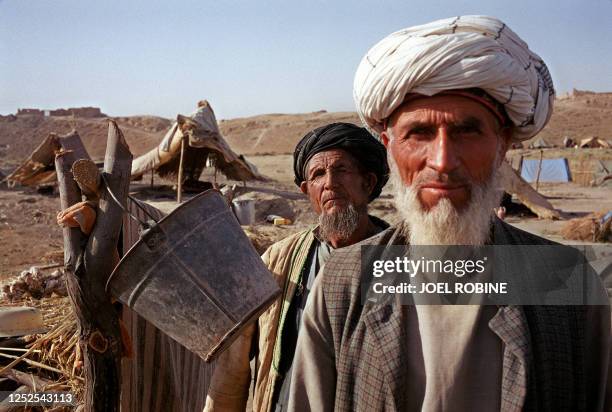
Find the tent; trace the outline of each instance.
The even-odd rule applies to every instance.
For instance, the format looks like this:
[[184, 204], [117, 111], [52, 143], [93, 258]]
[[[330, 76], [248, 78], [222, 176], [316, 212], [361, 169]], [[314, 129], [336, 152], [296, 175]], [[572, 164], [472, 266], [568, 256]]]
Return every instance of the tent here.
[[183, 180], [197, 181], [204, 168], [209, 164], [217, 168], [230, 179], [243, 181], [254, 180], [266, 180], [251, 163], [247, 162], [244, 157], [233, 152], [229, 145], [220, 133], [214, 112], [208, 101], [204, 100], [198, 103], [198, 109], [189, 116], [177, 115], [177, 119], [158, 146], [133, 161], [131, 174], [133, 179], [138, 178], [148, 171], [155, 170], [161, 177], [174, 177], [178, 175], [181, 155], [181, 145], [184, 139], [183, 168]]
[[598, 160], [595, 169], [593, 173], [593, 178], [590, 182], [590, 186], [612, 186], [612, 161], [608, 160]]
[[518, 200], [536, 214], [539, 218], [554, 219], [558, 219], [561, 217], [560, 212], [555, 209], [549, 201], [518, 175], [505, 160], [500, 167], [501, 179], [501, 185], [506, 193], [517, 196]]
[[530, 144], [529, 147], [531, 149], [535, 149], [552, 148], [555, 146], [549, 143], [541, 137], [539, 137]]
[[53, 184], [57, 179], [55, 171], [55, 153], [60, 150], [72, 150], [73, 146], [79, 148], [78, 158], [89, 158], [89, 156], [80, 149], [82, 147], [81, 138], [75, 130], [65, 136], [58, 136], [53, 133], [49, 134], [24, 162], [5, 179], [11, 187], [18, 183], [24, 186], [35, 186]]
[[580, 148], [610, 148], [611, 146], [609, 142], [603, 139], [602, 139], [595, 137], [589, 137], [591, 138], [582, 139], [580, 143]]
[[[197, 180], [208, 160], [230, 179], [239, 181], [266, 180], [257, 170], [254, 165], [233, 151], [220, 133], [214, 113], [206, 100], [199, 102], [198, 110], [190, 116], [178, 115], [175, 122], [159, 145], [149, 152], [133, 160], [131, 174], [133, 179], [142, 176], [146, 171], [155, 170], [161, 177], [172, 177], [178, 174], [181, 150], [181, 143], [184, 136], [186, 144], [183, 159], [183, 180]], [[35, 186], [53, 184], [56, 180], [54, 161], [56, 151], [62, 148], [62, 142], [80, 138], [78, 132], [74, 131], [60, 139], [54, 134], [47, 136], [25, 161], [5, 179], [11, 186], [17, 183], [26, 186]]]
[[558, 158], [554, 159], [524, 159], [521, 166], [521, 177], [528, 182], [534, 182], [537, 180], [540, 182], [567, 182], [571, 181], [571, 177], [568, 162], [566, 158]]
[[576, 146], [576, 144], [574, 140], [568, 136], [565, 136], [563, 140], [563, 147], [567, 148], [571, 148], [575, 146]]

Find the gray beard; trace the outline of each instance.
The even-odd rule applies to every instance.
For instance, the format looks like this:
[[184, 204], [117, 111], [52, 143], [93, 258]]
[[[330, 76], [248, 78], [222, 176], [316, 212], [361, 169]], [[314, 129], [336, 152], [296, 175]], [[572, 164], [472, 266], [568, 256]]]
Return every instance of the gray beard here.
[[350, 203], [347, 208], [331, 214], [322, 213], [319, 217], [319, 233], [323, 239], [328, 240], [334, 238], [342, 240], [346, 240], [355, 232], [358, 227], [359, 221], [359, 213], [355, 207]]
[[[483, 185], [473, 185], [471, 192], [471, 198], [467, 207], [459, 212], [448, 198], [441, 199], [431, 210], [424, 210], [418, 197], [418, 193], [413, 187], [404, 185], [393, 157], [389, 153], [388, 160], [390, 168], [390, 181], [393, 186], [394, 202], [403, 224], [402, 232], [412, 245], [484, 245], [489, 238], [490, 227], [495, 207], [499, 206], [503, 192], [498, 186], [501, 178], [501, 174], [498, 166], [488, 179]], [[497, 158], [494, 164], [499, 164]]]

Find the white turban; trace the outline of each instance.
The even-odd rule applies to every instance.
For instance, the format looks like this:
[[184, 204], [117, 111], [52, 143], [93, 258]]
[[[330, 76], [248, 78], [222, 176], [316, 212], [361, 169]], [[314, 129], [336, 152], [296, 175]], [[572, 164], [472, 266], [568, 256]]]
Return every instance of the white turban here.
[[384, 122], [402, 102], [408, 93], [416, 93], [429, 96], [448, 90], [476, 88], [482, 89], [503, 106], [508, 116], [515, 126], [514, 140], [530, 139], [545, 126], [551, 116], [555, 93], [551, 77], [543, 60], [529, 49], [527, 44], [502, 22], [494, 17], [480, 16], [462, 16], [436, 21], [428, 24], [407, 28], [391, 34], [372, 47], [361, 61], [356, 73], [354, 83], [354, 98], [360, 118], [371, 131], [378, 134], [382, 131]]

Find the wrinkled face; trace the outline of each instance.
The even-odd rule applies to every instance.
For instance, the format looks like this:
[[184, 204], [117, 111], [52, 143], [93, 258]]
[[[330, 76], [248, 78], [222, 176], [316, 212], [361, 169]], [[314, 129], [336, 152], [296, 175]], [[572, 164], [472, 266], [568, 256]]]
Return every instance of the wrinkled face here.
[[431, 210], [442, 198], [448, 198], [456, 210], [464, 210], [469, 204], [474, 186], [486, 183], [505, 155], [511, 132], [509, 129], [501, 129], [496, 118], [486, 107], [475, 101], [466, 97], [449, 95], [441, 95], [414, 99], [405, 103], [397, 109], [389, 119], [388, 129], [381, 133], [382, 140], [396, 164], [401, 178], [404, 184], [416, 190], [418, 198], [424, 210]]
[[300, 187], [303, 193], [307, 194], [315, 211], [318, 215], [325, 214], [333, 214], [347, 209], [350, 203], [358, 210], [364, 210], [367, 206], [369, 196], [375, 186], [376, 178], [373, 173], [364, 173], [360, 170], [358, 162], [351, 154], [341, 149], [330, 149], [316, 154], [309, 160], [306, 173], [307, 180], [301, 183]]

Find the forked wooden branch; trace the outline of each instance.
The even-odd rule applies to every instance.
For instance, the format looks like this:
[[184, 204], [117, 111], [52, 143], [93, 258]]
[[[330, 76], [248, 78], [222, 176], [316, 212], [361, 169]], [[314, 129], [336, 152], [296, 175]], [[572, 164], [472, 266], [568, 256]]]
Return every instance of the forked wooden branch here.
[[[55, 164], [60, 194], [60, 199], [61, 209], [64, 210], [73, 205], [81, 201], [81, 194], [77, 185], [73, 178], [71, 170], [72, 165], [77, 159], [79, 142], [83, 151], [81, 140], [75, 132], [73, 132], [60, 138], [52, 134], [53, 143], [56, 153]], [[64, 265], [68, 273], [74, 274], [77, 261], [82, 252], [82, 245], [83, 237], [79, 228], [64, 227], [63, 231], [64, 247]], [[70, 275], [67, 274], [68, 282], [70, 282]]]
[[[119, 326], [118, 314], [105, 291], [105, 284], [117, 261], [117, 243], [121, 226], [123, 212], [109, 194], [109, 189], [121, 203], [125, 205], [129, 184], [132, 157], [124, 137], [114, 121], [110, 120], [103, 178], [92, 167], [92, 161], [75, 161], [89, 158], [82, 155], [82, 143], [80, 148], [65, 147], [64, 141], [60, 140], [60, 150], [56, 158], [56, 166], [63, 209], [81, 200], [81, 193], [87, 197], [100, 196], [96, 223], [84, 249], [82, 236], [78, 228], [64, 229], [66, 266], [68, 290], [79, 322], [80, 337], [79, 343], [83, 357], [83, 366], [85, 377], [85, 402], [82, 408], [86, 411], [118, 411], [120, 398], [120, 361], [123, 350]], [[80, 190], [73, 176], [74, 171], [80, 184]]]

